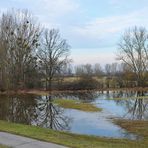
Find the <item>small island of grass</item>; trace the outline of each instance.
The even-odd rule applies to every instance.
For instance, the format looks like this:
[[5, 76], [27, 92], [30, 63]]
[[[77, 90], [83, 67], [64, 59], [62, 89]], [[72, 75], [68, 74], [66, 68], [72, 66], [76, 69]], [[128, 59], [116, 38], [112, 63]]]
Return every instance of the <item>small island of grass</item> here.
[[55, 102], [54, 103], [64, 108], [71, 109], [75, 109], [88, 112], [93, 112], [102, 111], [102, 109], [97, 107], [94, 105], [90, 103], [84, 103], [77, 100], [73, 100], [63, 99], [57, 99], [53, 101]]

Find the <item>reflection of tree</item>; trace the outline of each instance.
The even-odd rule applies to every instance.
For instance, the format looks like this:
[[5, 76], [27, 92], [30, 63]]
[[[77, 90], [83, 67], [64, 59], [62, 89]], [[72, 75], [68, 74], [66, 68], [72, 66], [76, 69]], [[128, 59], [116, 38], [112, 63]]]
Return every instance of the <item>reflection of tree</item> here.
[[112, 98], [122, 98], [135, 97], [135, 91], [114, 91], [112, 95]]
[[47, 96], [43, 97], [40, 97], [40, 100], [38, 104], [39, 115], [37, 121], [37, 125], [39, 126], [46, 127], [57, 130], [67, 130], [71, 127], [69, 127], [69, 123], [71, 119], [66, 116], [64, 116], [64, 109], [61, 108], [53, 104], [52, 101], [51, 96]]
[[64, 109], [61, 108], [57, 106], [52, 103], [51, 97], [43, 97], [28, 95], [18, 95], [16, 96], [1, 96], [0, 99], [0, 120], [4, 120], [18, 123], [38, 125], [43, 127], [47, 127], [52, 129], [56, 129], [60, 130], [69, 129], [69, 126], [70, 118], [64, 116]]
[[54, 95], [57, 97], [62, 97], [70, 99], [76, 99], [81, 100], [87, 102], [91, 102], [95, 100], [98, 96], [98, 93], [94, 91], [83, 91], [77, 92], [79, 91], [75, 92], [71, 92], [58, 94]]
[[1, 96], [0, 99], [0, 118], [1, 120], [5, 120], [13, 122], [28, 124], [32, 124], [33, 121], [37, 116], [35, 112], [36, 104], [36, 99], [35, 101], [34, 96], [28, 95], [20, 95], [22, 96], [17, 95], [19, 96]]
[[[125, 115], [123, 116], [126, 117], [127, 117], [134, 120], [135, 119], [141, 120], [144, 119], [148, 119], [148, 103], [147, 99], [135, 99], [131, 97], [131, 99], [123, 100], [116, 100], [117, 104], [121, 105], [125, 105], [124, 106], [127, 111]], [[136, 97], [139, 97], [145, 95], [142, 93], [138, 93], [140, 92], [136, 93]]]
[[148, 109], [148, 103], [145, 103], [144, 99], [136, 99], [134, 102], [132, 107], [130, 108], [129, 109], [129, 113], [131, 113], [134, 120], [134, 118], [135, 118], [140, 120], [144, 118], [145, 118], [147, 109]]

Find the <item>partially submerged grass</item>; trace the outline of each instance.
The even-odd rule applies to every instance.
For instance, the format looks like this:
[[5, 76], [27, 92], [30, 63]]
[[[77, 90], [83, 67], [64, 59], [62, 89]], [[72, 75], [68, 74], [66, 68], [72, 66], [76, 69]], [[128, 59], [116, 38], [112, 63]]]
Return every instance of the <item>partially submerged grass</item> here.
[[[51, 142], [63, 145], [74, 148], [120, 148], [147, 148], [147, 141], [136, 141], [124, 139], [116, 139], [99, 137], [82, 135], [74, 134], [66, 132], [55, 131], [53, 130], [42, 128], [34, 126], [18, 124], [13, 123], [9, 123], [5, 121], [0, 121], [0, 131], [2, 131], [16, 134], [32, 138], [37, 139], [48, 142]], [[141, 131], [141, 128], [139, 127], [143, 126], [142, 129], [142, 130], [146, 129], [147, 125], [148, 124], [142, 124], [142, 126], [139, 122], [139, 124], [137, 124], [136, 128], [133, 128], [133, 132], [137, 131], [135, 132], [138, 134], [142, 134], [140, 135], [144, 136]], [[130, 124], [130, 126], [134, 126], [132, 125]]]
[[114, 120], [114, 123], [129, 131], [138, 135], [141, 135], [148, 140], [148, 121], [140, 120], [131, 120], [117, 119], [118, 120]]
[[78, 100], [74, 100], [62, 99], [55, 99], [54, 102], [55, 103], [60, 106], [64, 108], [73, 109], [75, 109], [88, 112], [95, 112], [103, 110], [102, 109], [95, 106], [95, 105], [88, 103], [84, 103]]
[[123, 100], [136, 99], [148, 99], [148, 96], [140, 96], [136, 97], [132, 96], [130, 97], [128, 97], [124, 98], [126, 97], [122, 98], [123, 97], [119, 98], [109, 98], [106, 100]]
[[114, 120], [114, 123], [125, 129], [130, 132], [138, 135], [142, 137], [143, 138], [142, 142], [144, 147], [146, 144], [148, 147], [148, 121], [138, 120], [131, 120], [117, 119], [119, 120]]

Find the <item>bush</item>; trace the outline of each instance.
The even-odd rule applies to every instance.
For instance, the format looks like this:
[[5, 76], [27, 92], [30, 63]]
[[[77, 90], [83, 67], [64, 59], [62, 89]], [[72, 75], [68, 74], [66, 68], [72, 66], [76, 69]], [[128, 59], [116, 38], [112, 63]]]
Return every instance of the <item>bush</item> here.
[[91, 77], [84, 77], [80, 78], [80, 79], [73, 82], [65, 83], [62, 84], [58, 86], [58, 89], [61, 90], [90, 90], [97, 89], [99, 85], [99, 84], [96, 80]]

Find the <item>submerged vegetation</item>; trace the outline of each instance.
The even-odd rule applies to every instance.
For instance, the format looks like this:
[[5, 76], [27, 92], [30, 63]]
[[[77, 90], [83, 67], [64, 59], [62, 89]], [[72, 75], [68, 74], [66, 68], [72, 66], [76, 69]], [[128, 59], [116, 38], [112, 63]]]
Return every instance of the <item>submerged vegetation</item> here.
[[95, 112], [103, 110], [102, 109], [95, 106], [95, 105], [88, 103], [84, 103], [78, 100], [74, 100], [62, 99], [58, 99], [54, 100], [54, 102], [55, 103], [60, 106], [64, 108], [75, 109], [88, 112]]

